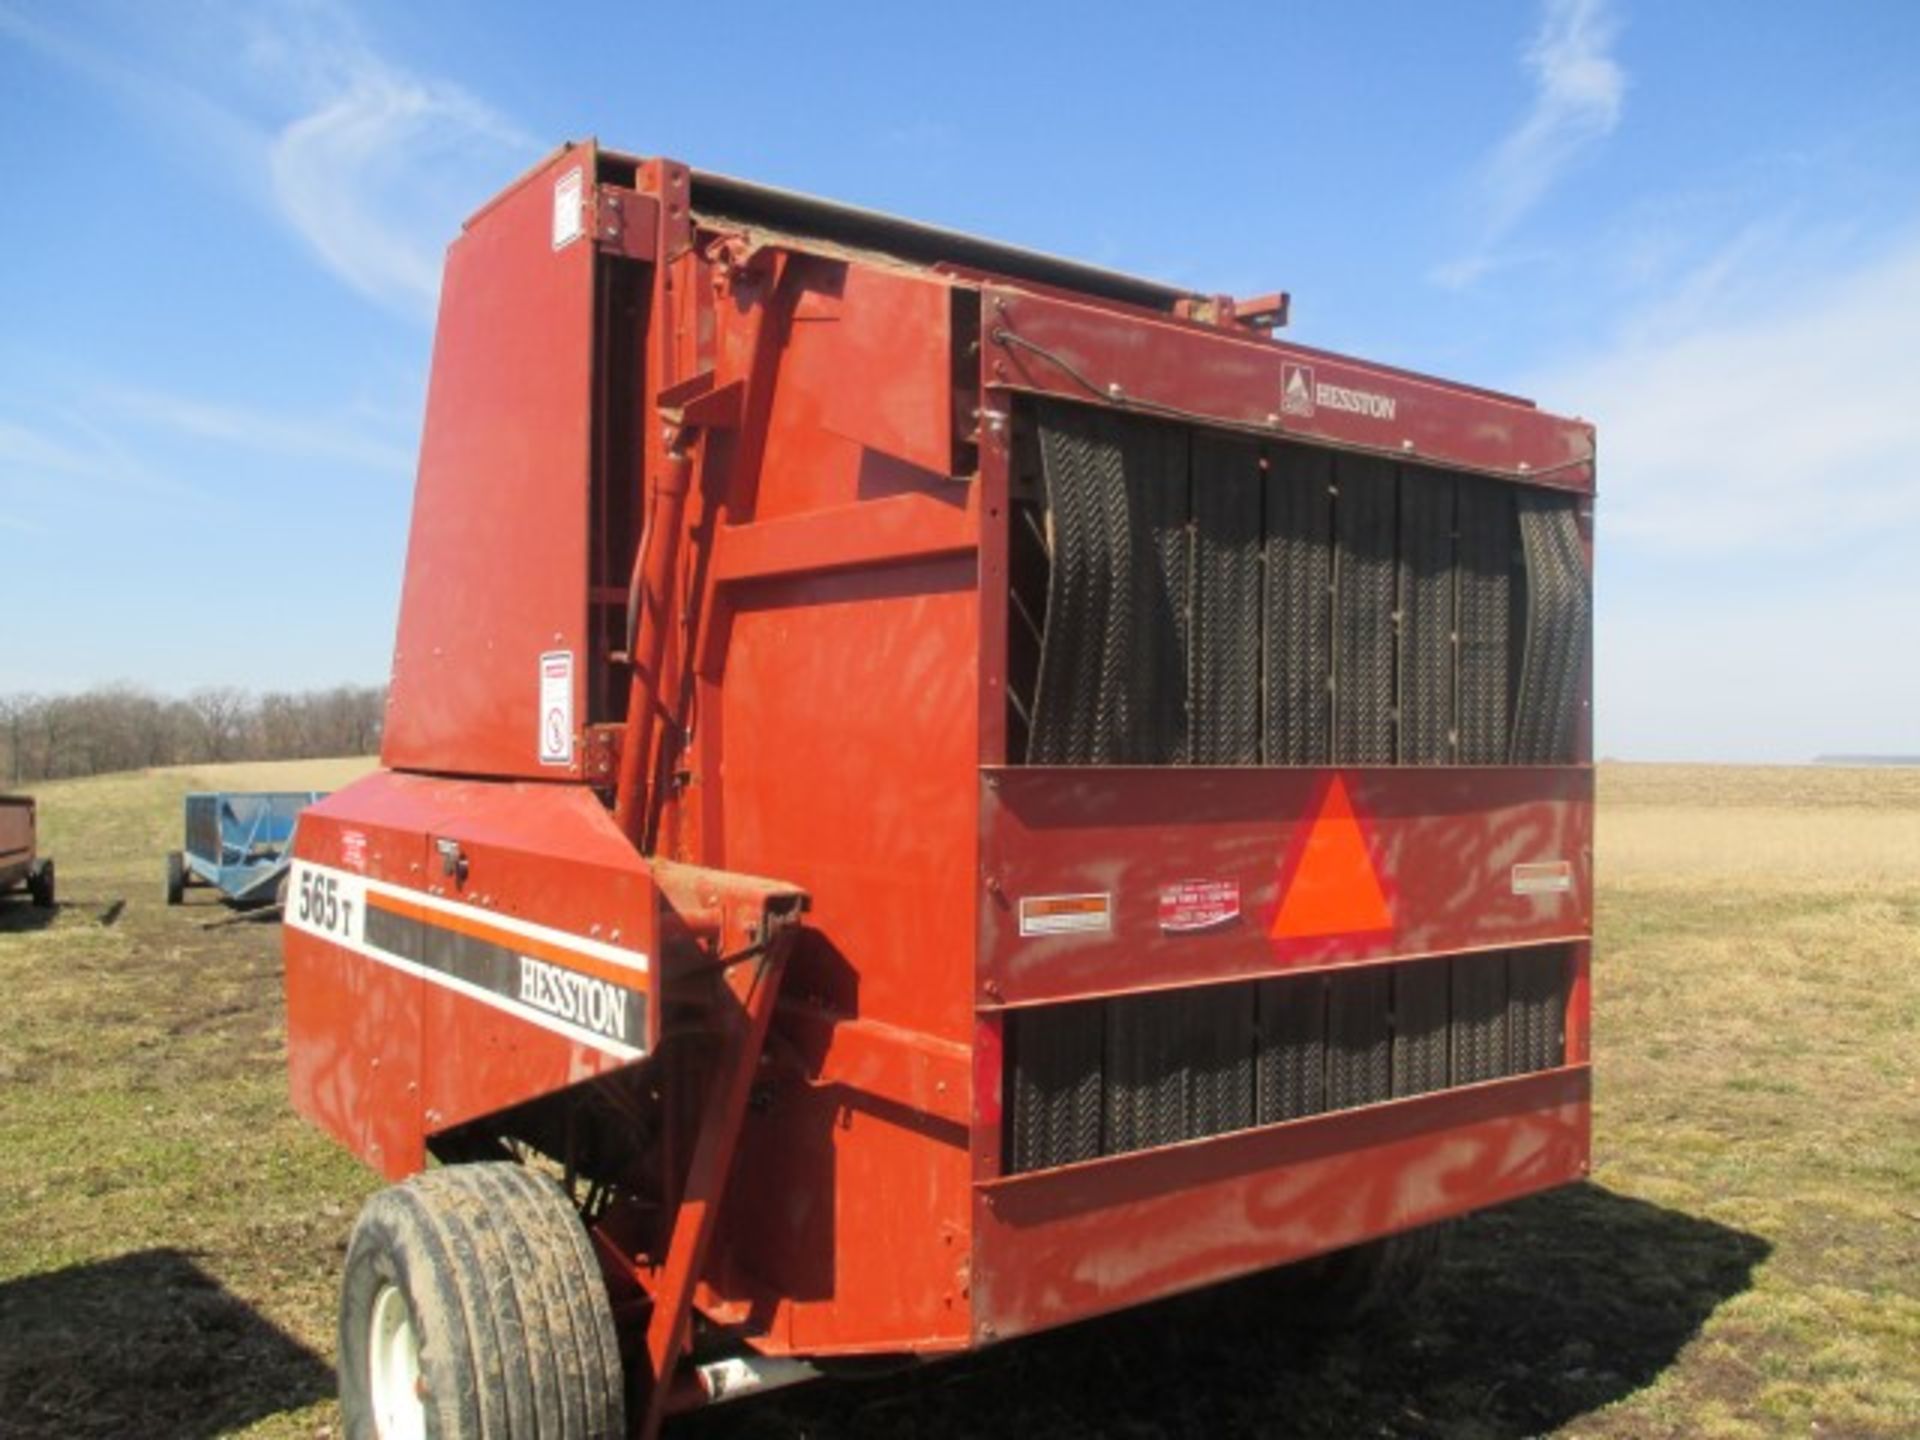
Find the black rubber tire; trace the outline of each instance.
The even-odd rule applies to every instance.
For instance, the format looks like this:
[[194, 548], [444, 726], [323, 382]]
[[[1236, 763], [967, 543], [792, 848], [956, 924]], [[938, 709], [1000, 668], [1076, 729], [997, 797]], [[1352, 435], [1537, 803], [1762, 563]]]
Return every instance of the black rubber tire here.
[[166, 887], [165, 891], [166, 903], [170, 906], [177, 906], [183, 902], [185, 887], [185, 866], [182, 852], [175, 850], [167, 852], [166, 861]]
[[41, 860], [30, 874], [28, 880], [29, 893], [33, 905], [42, 909], [52, 909], [57, 902], [55, 862], [49, 858]]
[[479, 1163], [432, 1170], [370, 1197], [354, 1227], [347, 1251], [339, 1323], [339, 1388], [344, 1432], [349, 1440], [377, 1440], [370, 1386], [369, 1337], [375, 1298], [389, 1284], [404, 1296], [417, 1340], [428, 1435], [440, 1440], [622, 1440], [626, 1433], [623, 1375], [610, 1304], [588, 1237], [571, 1204], [553, 1181], [513, 1163]]
[[1283, 1323], [1302, 1330], [1331, 1332], [1355, 1328], [1378, 1316], [1406, 1309], [1419, 1300], [1444, 1253], [1447, 1227], [1436, 1225], [1395, 1235], [1308, 1260], [1276, 1272], [1275, 1288]]

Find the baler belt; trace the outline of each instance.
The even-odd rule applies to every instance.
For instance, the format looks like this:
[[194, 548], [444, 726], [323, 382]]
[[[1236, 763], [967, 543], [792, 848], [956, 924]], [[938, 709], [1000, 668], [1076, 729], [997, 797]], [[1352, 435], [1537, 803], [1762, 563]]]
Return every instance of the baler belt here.
[[1320, 1113], [1327, 1108], [1325, 1078], [1326, 1052], [1327, 988], [1325, 976], [1317, 973], [1297, 978], [1263, 981], [1257, 987], [1257, 1123], [1266, 1124]]
[[1009, 684], [1010, 733], [1030, 764], [1553, 764], [1574, 759], [1591, 608], [1574, 496], [1293, 444], [1272, 444], [1089, 407], [1036, 401], [1041, 483], [1050, 512], [1051, 561], [1034, 699]]
[[1258, 624], [1262, 595], [1262, 479], [1258, 446], [1248, 442], [1196, 432], [1192, 452], [1192, 492], [1195, 548], [1192, 629], [1192, 695], [1207, 697], [1191, 714], [1192, 759], [1199, 764], [1252, 765], [1261, 760], [1261, 638]]
[[1390, 463], [1369, 458], [1341, 456], [1337, 463], [1336, 517], [1340, 541], [1335, 555], [1334, 762], [1386, 765], [1394, 760], [1394, 585], [1395, 475]]
[[1507, 961], [1504, 953], [1456, 958], [1452, 968], [1452, 1084], [1473, 1083], [1499, 1077], [1508, 1062], [1508, 988]]
[[1022, 1009], [1007, 1015], [1007, 1173], [1019, 1173], [1316, 1115], [1559, 1066], [1565, 1054], [1564, 1010], [1571, 971], [1566, 947], [1550, 946], [1353, 968]]
[[1510, 1068], [1516, 1072], [1533, 1071], [1557, 1064], [1564, 1051], [1564, 1020], [1567, 984], [1567, 969], [1563, 953], [1557, 947], [1512, 953], [1509, 964], [1510, 1013], [1512, 1020]]
[[1276, 455], [1266, 488], [1266, 598], [1264, 615], [1265, 717], [1264, 761], [1269, 764], [1322, 764], [1331, 754], [1329, 675], [1331, 666], [1332, 456], [1329, 451], [1287, 446]]
[[1328, 1108], [1336, 1110], [1383, 1101], [1391, 1096], [1390, 972], [1377, 967], [1334, 972], [1329, 978], [1327, 1088]]
[[1051, 407], [1040, 431], [1043, 478], [1054, 521], [1054, 548], [1029, 756], [1037, 763], [1173, 763], [1186, 759], [1187, 431], [1076, 407]]
[[1457, 718], [1459, 763], [1484, 765], [1503, 763], [1507, 754], [1509, 677], [1510, 572], [1512, 568], [1513, 494], [1509, 487], [1464, 476], [1457, 483], [1457, 557], [1455, 567], [1458, 647]]
[[1009, 1015], [1007, 1040], [1011, 1085], [1008, 1168], [1013, 1171], [1054, 1167], [1096, 1157], [1101, 1151], [1103, 1006], [1096, 1002], [1020, 1010]]
[[1399, 763], [1424, 765], [1444, 764], [1453, 759], [1454, 597], [1454, 479], [1449, 474], [1408, 468], [1401, 470], [1399, 519], [1400, 613], [1398, 680]]
[[1590, 595], [1573, 497], [1528, 491], [1519, 497], [1518, 519], [1526, 570], [1525, 644], [1509, 759], [1516, 764], [1553, 763], [1570, 759], [1576, 718], [1575, 708], [1584, 667], [1590, 619]]
[[1252, 1123], [1253, 996], [1244, 986], [1224, 986], [1177, 990], [1116, 999], [1107, 1005], [1104, 1151], [1119, 1153], [1248, 1126]]
[[1393, 975], [1392, 1054], [1392, 1092], [1395, 1097], [1414, 1095], [1446, 1087], [1449, 1073], [1449, 978], [1445, 965], [1405, 965], [1396, 967]]

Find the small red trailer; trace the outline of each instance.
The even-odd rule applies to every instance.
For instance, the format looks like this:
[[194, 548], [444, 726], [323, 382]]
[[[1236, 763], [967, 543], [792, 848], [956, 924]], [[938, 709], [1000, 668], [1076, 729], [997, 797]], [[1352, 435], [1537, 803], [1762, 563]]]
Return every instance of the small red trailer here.
[[300, 1108], [391, 1179], [353, 1231], [342, 1300], [340, 1381], [351, 1435], [655, 1435], [665, 1414], [865, 1356], [945, 1356], [1274, 1266], [1372, 1267], [1390, 1295], [1423, 1227], [1583, 1176], [1589, 1161], [1591, 428], [1509, 396], [1275, 340], [1285, 300], [1213, 297], [585, 143], [564, 148], [471, 218], [447, 258], [380, 772], [308, 809], [299, 830], [285, 932], [292, 1092]]
[[35, 801], [29, 796], [0, 795], [0, 896], [24, 886], [35, 906], [51, 909], [56, 899], [56, 874], [53, 859], [38, 855], [37, 810]]

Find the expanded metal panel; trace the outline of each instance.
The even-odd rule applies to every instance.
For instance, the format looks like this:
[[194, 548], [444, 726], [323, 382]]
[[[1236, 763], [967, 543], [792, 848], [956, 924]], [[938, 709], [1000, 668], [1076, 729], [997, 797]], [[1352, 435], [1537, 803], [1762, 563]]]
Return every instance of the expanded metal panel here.
[[1044, 401], [1031, 412], [1040, 472], [1031, 491], [1018, 492], [1009, 520], [1009, 754], [1035, 764], [1566, 764], [1575, 758], [1592, 607], [1575, 497], [1373, 457], [1250, 439], [1092, 408]]
[[1563, 1064], [1571, 953], [1562, 945], [1311, 972], [1296, 976], [1024, 1009], [1007, 1020], [1007, 1172], [1018, 1173], [1391, 1100]]
[[1192, 695], [1207, 697], [1192, 713], [1192, 759], [1200, 764], [1257, 764], [1261, 757], [1261, 635], [1258, 623], [1262, 602], [1263, 497], [1259, 447], [1253, 443], [1196, 432], [1192, 452], [1192, 496], [1194, 545], [1192, 631]]

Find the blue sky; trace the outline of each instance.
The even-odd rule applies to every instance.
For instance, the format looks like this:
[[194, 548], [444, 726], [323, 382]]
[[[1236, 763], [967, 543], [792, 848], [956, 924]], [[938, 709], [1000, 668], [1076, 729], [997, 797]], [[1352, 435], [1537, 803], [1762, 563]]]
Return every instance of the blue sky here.
[[1521, 392], [1601, 426], [1600, 750], [1634, 758], [1800, 759], [1821, 751], [1920, 751], [1920, 50], [1920, 4], [1632, 4], [1625, 0], [1209, 6], [614, 6], [292, 3], [0, 3], [0, 614], [17, 618], [0, 653], [0, 693], [129, 680], [171, 692], [216, 682], [266, 688], [381, 679], [387, 666], [441, 251], [462, 217], [560, 139], [595, 134], [611, 145], [909, 214], [1213, 291], [1292, 290], [1297, 339]]

